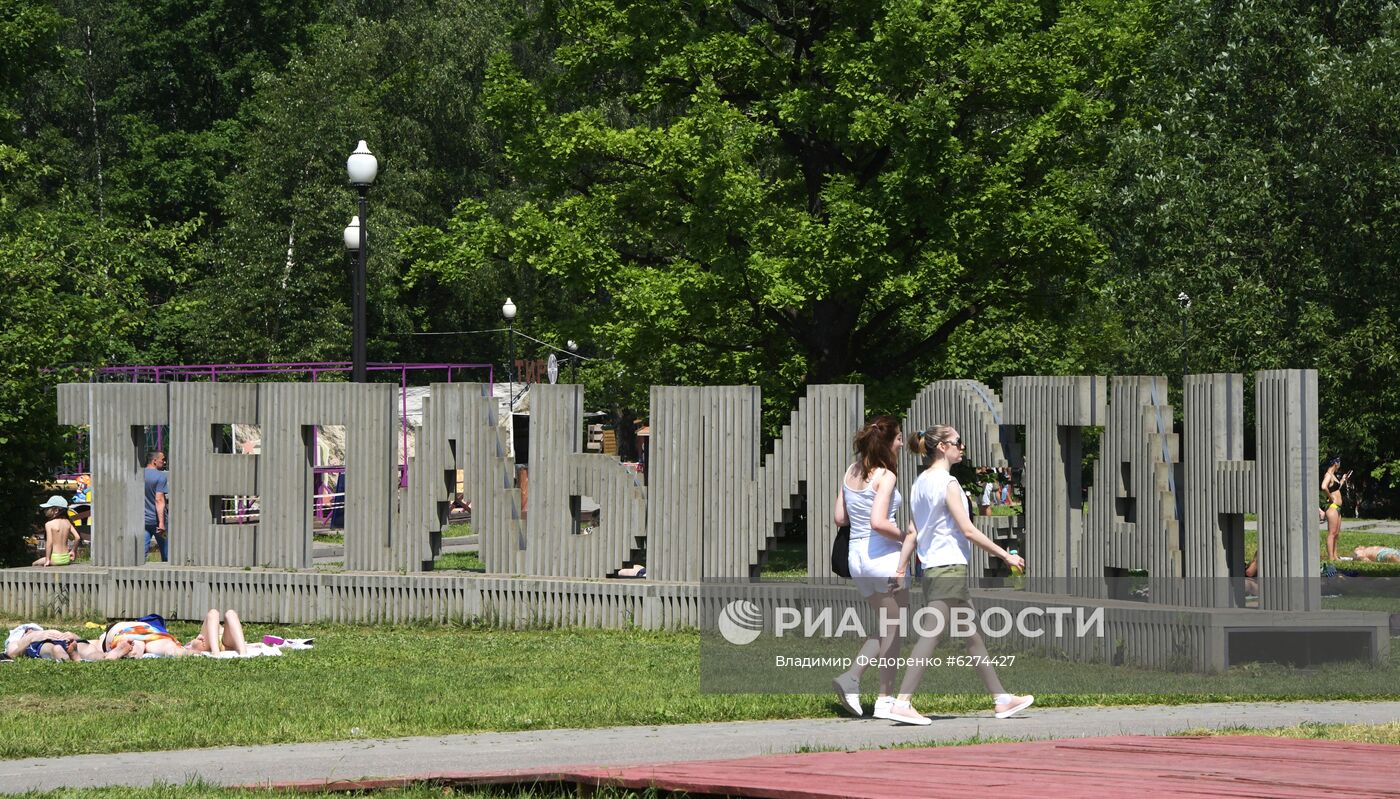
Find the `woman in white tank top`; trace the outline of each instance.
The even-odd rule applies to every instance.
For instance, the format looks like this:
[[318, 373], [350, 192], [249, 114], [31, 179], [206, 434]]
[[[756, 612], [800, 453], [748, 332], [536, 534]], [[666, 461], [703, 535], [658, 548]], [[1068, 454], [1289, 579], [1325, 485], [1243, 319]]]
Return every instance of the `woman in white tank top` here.
[[[894, 521], [902, 500], [896, 487], [897, 452], [904, 446], [899, 422], [891, 416], [876, 416], [855, 435], [853, 445], [857, 458], [844, 474], [835, 498], [834, 521], [839, 526], [850, 525], [849, 569], [853, 581], [874, 612], [877, 627], [883, 617], [886, 628], [871, 631], [851, 669], [835, 678], [832, 683], [842, 707], [857, 717], [862, 715], [859, 682], [869, 660], [897, 658], [900, 644], [899, 621], [908, 605], [908, 590], [897, 573], [904, 534]], [[896, 668], [882, 665], [874, 717], [889, 718]]]
[[[967, 496], [949, 469], [962, 461], [966, 448], [958, 431], [950, 426], [937, 425], [917, 435], [912, 448], [925, 459], [925, 468], [911, 488], [910, 504], [916, 535], [904, 540], [898, 572], [902, 575], [916, 548], [923, 572], [924, 599], [930, 609], [944, 618], [942, 629], [950, 629], [950, 614], [955, 607], [971, 610], [967, 585], [967, 568], [971, 543], [1004, 561], [1014, 569], [1024, 570], [1025, 562], [1020, 556], [1011, 554], [978, 530], [972, 523]], [[889, 718], [900, 723], [926, 725], [931, 721], [914, 709], [909, 700], [922, 678], [923, 668], [938, 644], [939, 635], [921, 635], [909, 655], [911, 665], [902, 682], [900, 694], [890, 710]], [[976, 628], [967, 640], [967, 650], [993, 699], [995, 717], [1004, 719], [1032, 705], [1034, 696], [1007, 694], [987, 657], [986, 645]], [[916, 632], [929, 627], [915, 623], [912, 627]]]

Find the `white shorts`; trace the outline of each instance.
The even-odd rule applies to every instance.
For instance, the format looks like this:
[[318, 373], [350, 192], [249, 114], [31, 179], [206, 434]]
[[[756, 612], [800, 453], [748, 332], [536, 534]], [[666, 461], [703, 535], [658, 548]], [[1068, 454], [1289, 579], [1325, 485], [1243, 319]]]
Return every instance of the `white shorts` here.
[[900, 544], [877, 533], [865, 538], [851, 540], [848, 556], [848, 565], [852, 579], [863, 597], [869, 597], [876, 594], [885, 594], [890, 592], [890, 578], [894, 576], [899, 562]]

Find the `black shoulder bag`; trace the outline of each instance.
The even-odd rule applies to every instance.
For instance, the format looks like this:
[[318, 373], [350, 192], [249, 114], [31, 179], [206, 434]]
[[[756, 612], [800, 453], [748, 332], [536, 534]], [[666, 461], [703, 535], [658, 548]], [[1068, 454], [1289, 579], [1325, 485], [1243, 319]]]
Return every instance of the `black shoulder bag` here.
[[850, 543], [850, 525], [843, 525], [838, 528], [833, 541], [831, 556], [831, 571], [838, 576], [845, 578], [850, 578], [849, 562], [848, 558]]

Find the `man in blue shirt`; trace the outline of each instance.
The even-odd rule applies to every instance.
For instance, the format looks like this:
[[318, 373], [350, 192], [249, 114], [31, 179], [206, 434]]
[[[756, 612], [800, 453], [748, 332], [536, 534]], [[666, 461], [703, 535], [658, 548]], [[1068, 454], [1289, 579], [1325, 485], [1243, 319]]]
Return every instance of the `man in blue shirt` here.
[[141, 553], [143, 561], [150, 548], [152, 537], [156, 539], [162, 561], [168, 561], [167, 520], [168, 474], [163, 470], [166, 463], [164, 452], [156, 451], [151, 453], [144, 471], [144, 508], [145, 544]]

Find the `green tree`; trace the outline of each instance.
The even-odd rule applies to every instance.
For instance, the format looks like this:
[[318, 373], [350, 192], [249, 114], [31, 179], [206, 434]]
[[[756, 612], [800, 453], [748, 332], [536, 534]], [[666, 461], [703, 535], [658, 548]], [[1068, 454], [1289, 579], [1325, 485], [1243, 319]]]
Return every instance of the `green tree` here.
[[458, 287], [503, 272], [546, 293], [514, 299], [567, 312], [559, 326], [570, 332], [583, 328], [625, 367], [638, 400], [648, 383], [754, 383], [762, 386], [778, 419], [804, 383], [865, 380], [873, 407], [897, 408], [923, 379], [981, 373], [976, 363], [1063, 363], [1075, 349], [1047, 323], [1065, 317], [1102, 249], [1079, 209], [1083, 198], [1072, 169], [1096, 158], [1095, 134], [1114, 114], [1106, 95], [1143, 45], [1143, 8], [1133, 3], [799, 1], [794, 3], [578, 0], [547, 6], [536, 24], [559, 37], [553, 58], [539, 65], [501, 60], [494, 69], [485, 99], [504, 140], [513, 183], [464, 203], [414, 277]]
[[459, 198], [484, 186], [493, 148], [478, 117], [478, 93], [490, 54], [506, 46], [511, 10], [486, 0], [409, 0], [373, 19], [357, 16], [357, 4], [334, 4], [310, 31], [308, 45], [280, 73], [265, 75], [239, 113], [240, 139], [237, 166], [221, 184], [220, 224], [204, 251], [204, 277], [171, 303], [159, 349], [181, 360], [255, 361], [348, 359], [350, 347], [349, 276], [341, 231], [356, 212], [355, 192], [346, 183], [345, 158], [365, 138], [381, 162], [380, 174], [369, 195], [369, 353], [373, 361], [421, 357], [463, 359], [446, 341], [416, 343], [402, 334], [416, 326], [454, 329], [463, 315], [442, 293], [424, 291], [401, 300], [406, 262], [400, 239], [414, 227], [443, 224]]
[[21, 558], [20, 535], [32, 531], [41, 486], [73, 452], [73, 441], [58, 424], [55, 386], [62, 382], [88, 379], [90, 365], [130, 359], [135, 354], [131, 344], [152, 321], [146, 298], [150, 283], [171, 281], [179, 263], [189, 255], [186, 245], [193, 227], [128, 229], [100, 224], [88, 211], [60, 207], [20, 212], [0, 211], [0, 308], [0, 351], [7, 353], [0, 365], [0, 520], [0, 562], [12, 564]]
[[[1102, 177], [1097, 222], [1113, 254], [1102, 266], [1099, 295], [1106, 306], [1119, 309], [1107, 340], [1120, 346], [1106, 356], [1105, 367], [1132, 373], [1179, 373], [1184, 356], [1190, 372], [1316, 367], [1319, 372], [1322, 447], [1377, 466], [1400, 463], [1400, 383], [1396, 309], [1400, 306], [1400, 226], [1393, 211], [1400, 192], [1400, 113], [1393, 100], [1400, 78], [1400, 7], [1380, 2], [1322, 5], [1274, 0], [1244, 4], [1175, 0], [1162, 9], [1160, 42], [1125, 95], [1127, 121], [1115, 133]], [[1183, 343], [1179, 292], [1192, 299]]]
[[72, 19], [62, 32], [63, 62], [35, 72], [24, 106], [25, 122], [34, 145], [70, 194], [83, 197], [104, 220], [177, 222], [217, 214], [219, 180], [236, 161], [239, 130], [234, 120], [258, 78], [281, 68], [299, 47], [325, 0], [295, 3], [206, 0], [57, 0], [50, 4]]
[[70, 23], [48, 3], [21, 0], [0, 10], [0, 307], [0, 350], [7, 354], [0, 366], [0, 549], [0, 564], [23, 563], [22, 534], [33, 531], [41, 486], [72, 453], [72, 442], [57, 423], [55, 385], [66, 380], [86, 378], [90, 366], [131, 357], [154, 320], [149, 298], [177, 281], [189, 256], [188, 243], [196, 225], [108, 224], [99, 218], [65, 174], [62, 158], [50, 159], [63, 148], [54, 149], [30, 111], [45, 82], [61, 72], [70, 53], [61, 44]]

